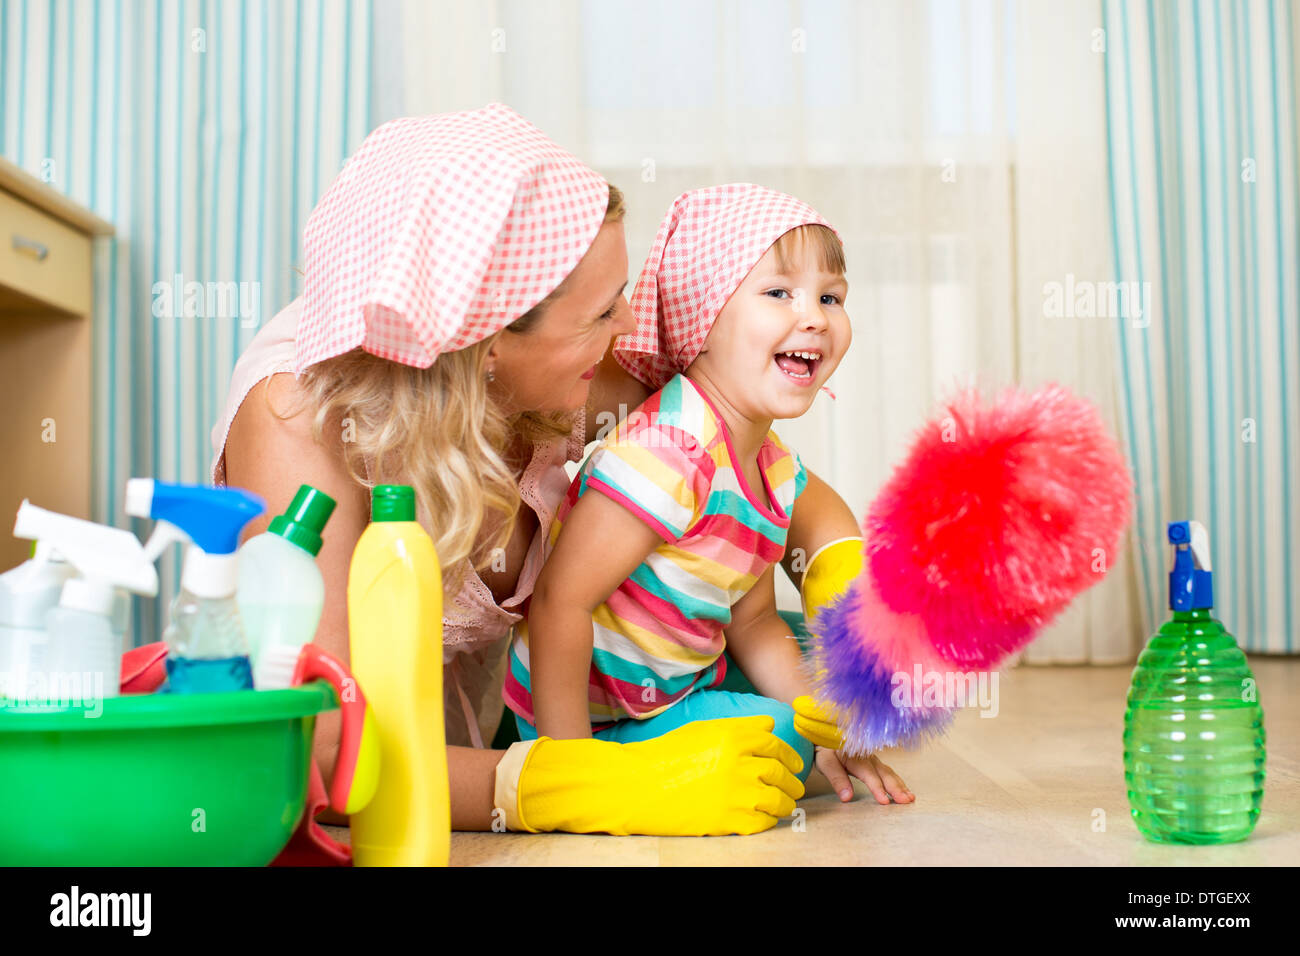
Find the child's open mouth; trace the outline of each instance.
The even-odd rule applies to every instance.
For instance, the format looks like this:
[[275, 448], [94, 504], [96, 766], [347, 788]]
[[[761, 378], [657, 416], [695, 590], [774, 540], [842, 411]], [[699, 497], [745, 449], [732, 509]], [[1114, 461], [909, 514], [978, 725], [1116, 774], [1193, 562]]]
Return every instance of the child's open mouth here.
[[774, 361], [784, 375], [798, 384], [807, 385], [813, 381], [822, 358], [821, 352], [816, 351], [788, 351], [777, 353], [774, 357]]

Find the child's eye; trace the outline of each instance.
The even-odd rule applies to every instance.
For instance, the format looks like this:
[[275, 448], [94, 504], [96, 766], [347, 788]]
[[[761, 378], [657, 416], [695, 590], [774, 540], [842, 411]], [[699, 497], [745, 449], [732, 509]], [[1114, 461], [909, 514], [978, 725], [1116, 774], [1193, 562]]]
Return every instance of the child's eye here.
[[768, 290], [763, 294], [777, 298], [788, 297], [789, 293], [788, 290], [779, 288], [777, 289], [772, 289]]
[[821, 298], [823, 304], [827, 305], [838, 304], [840, 303], [840, 299], [838, 295], [832, 294], [824, 294]]

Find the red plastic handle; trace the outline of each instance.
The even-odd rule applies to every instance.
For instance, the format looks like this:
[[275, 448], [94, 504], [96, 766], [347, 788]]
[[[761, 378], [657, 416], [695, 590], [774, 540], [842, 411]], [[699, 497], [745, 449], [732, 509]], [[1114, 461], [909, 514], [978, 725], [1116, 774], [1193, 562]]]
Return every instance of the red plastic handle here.
[[165, 664], [168, 651], [166, 643], [160, 641], [126, 651], [122, 656], [120, 682], [120, 694], [144, 694], [153, 693], [165, 682], [167, 675]]
[[349, 813], [348, 804], [361, 748], [365, 726], [366, 700], [361, 688], [346, 666], [335, 657], [314, 644], [305, 644], [297, 661], [291, 685], [298, 686], [313, 679], [324, 679], [332, 685], [339, 700], [342, 719], [342, 727], [338, 755], [328, 791], [331, 808], [340, 813]]

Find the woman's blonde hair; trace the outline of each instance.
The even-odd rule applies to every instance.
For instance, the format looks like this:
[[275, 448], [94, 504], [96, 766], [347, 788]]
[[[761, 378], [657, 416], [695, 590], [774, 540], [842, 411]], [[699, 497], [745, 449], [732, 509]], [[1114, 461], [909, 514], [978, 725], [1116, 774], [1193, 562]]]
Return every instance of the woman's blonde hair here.
[[[352, 478], [363, 488], [394, 482], [412, 486], [427, 520], [443, 570], [445, 595], [454, 596], [460, 589], [467, 559], [477, 571], [487, 567], [509, 542], [520, 505], [518, 479], [506, 456], [516, 435], [530, 451], [533, 443], [571, 434], [573, 415], [504, 414], [486, 390], [486, 357], [498, 334], [461, 350], [440, 355], [430, 367], [421, 369], [386, 360], [357, 349], [306, 368], [298, 381], [308, 407], [314, 408], [313, 437], [322, 444], [326, 426], [340, 428], [345, 463]], [[527, 335], [550, 300], [549, 296], [504, 331]], [[622, 221], [625, 211], [622, 193], [611, 184], [605, 221]]]

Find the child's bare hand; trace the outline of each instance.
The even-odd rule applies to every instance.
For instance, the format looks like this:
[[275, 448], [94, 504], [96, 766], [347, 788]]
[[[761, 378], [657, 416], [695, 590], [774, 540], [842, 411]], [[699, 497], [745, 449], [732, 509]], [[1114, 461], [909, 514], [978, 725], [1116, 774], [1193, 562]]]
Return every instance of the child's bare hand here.
[[871, 792], [878, 803], [886, 805], [892, 800], [896, 803], [911, 803], [916, 798], [896, 773], [873, 754], [863, 757], [851, 756], [839, 751], [817, 746], [815, 750], [815, 764], [839, 795], [842, 802], [848, 802], [852, 799], [853, 791], [850, 775], [860, 780]]
[[874, 755], [862, 757], [851, 756], [837, 749], [843, 745], [843, 736], [832, 714], [811, 697], [805, 695], [796, 698], [791, 704], [795, 712], [794, 723], [796, 731], [815, 744], [815, 763], [837, 792], [842, 802], [851, 801], [853, 793], [850, 775], [862, 781], [881, 804], [912, 802], [915, 798], [895, 772]]

